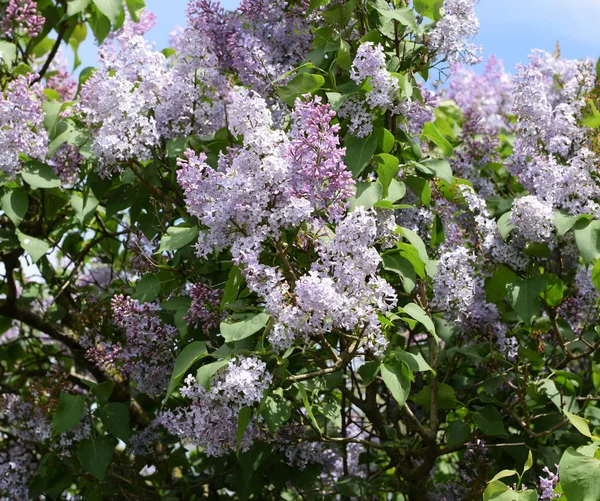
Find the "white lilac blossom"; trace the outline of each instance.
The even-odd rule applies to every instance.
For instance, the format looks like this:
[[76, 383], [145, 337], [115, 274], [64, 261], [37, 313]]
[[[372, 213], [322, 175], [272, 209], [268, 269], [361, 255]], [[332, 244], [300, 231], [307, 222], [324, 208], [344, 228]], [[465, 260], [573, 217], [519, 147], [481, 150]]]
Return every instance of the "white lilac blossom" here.
[[212, 44], [206, 33], [188, 27], [181, 35], [179, 42], [181, 47], [174, 64], [166, 76], [159, 93], [159, 102], [155, 112], [158, 132], [167, 139], [195, 134], [203, 135], [213, 133], [225, 124], [225, 112], [223, 100], [227, 92], [227, 83], [225, 78], [219, 71], [217, 58], [211, 51]]
[[7, 450], [0, 450], [0, 501], [17, 501], [29, 499], [29, 484], [36, 472], [37, 468], [37, 463], [33, 450], [25, 447], [21, 444], [16, 444], [8, 447]]
[[159, 306], [153, 303], [141, 303], [137, 300], [117, 294], [112, 301], [112, 308], [115, 325], [125, 331], [125, 339], [123, 343], [110, 343], [102, 340], [89, 350], [87, 356], [95, 362], [110, 366], [115, 366], [134, 380], [140, 392], [153, 396], [160, 394], [165, 390], [173, 368], [177, 344], [177, 328], [163, 323], [158, 316]]
[[459, 189], [464, 198], [469, 210], [473, 216], [475, 224], [475, 232], [483, 257], [490, 262], [501, 263], [506, 264], [518, 270], [523, 270], [528, 265], [528, 257], [522, 253], [520, 248], [516, 247], [513, 243], [506, 243], [500, 233], [496, 221], [489, 214], [484, 200], [476, 194], [472, 188], [466, 185], [461, 185]]
[[7, 88], [4, 92], [0, 92], [0, 170], [12, 176], [21, 170], [22, 165], [19, 155], [23, 154], [33, 159], [41, 160], [46, 156], [48, 145], [48, 137], [43, 125], [44, 116], [42, 111], [43, 91], [43, 86], [40, 82], [34, 83], [34, 75], [23, 76], [21, 75], [8, 84]]
[[359, 137], [367, 137], [372, 131], [373, 111], [377, 109], [390, 109], [394, 104], [399, 92], [399, 82], [386, 70], [386, 59], [381, 44], [375, 45], [372, 41], [361, 44], [353, 61], [350, 72], [351, 79], [359, 85], [367, 81], [368, 89], [364, 100], [355, 95], [347, 100], [339, 110], [340, 118], [350, 118], [349, 131]]
[[442, 18], [437, 23], [434, 29], [429, 36], [428, 47], [438, 55], [446, 58], [452, 63], [476, 64], [480, 62], [480, 56], [481, 48], [468, 41], [468, 39], [473, 38], [479, 32], [479, 22], [476, 15], [474, 5], [477, 0], [445, 0], [441, 9]]
[[[178, 436], [186, 442], [205, 448], [205, 453], [210, 456], [220, 456], [236, 450], [237, 443], [238, 415], [241, 408], [252, 406], [260, 402], [264, 392], [272, 382], [272, 376], [266, 369], [266, 364], [255, 357], [242, 357], [232, 361], [212, 378], [211, 390], [207, 390], [190, 375], [185, 379], [185, 385], [180, 391], [182, 396], [191, 400], [191, 405], [171, 411], [165, 411], [161, 417], [161, 422], [169, 432]], [[255, 440], [263, 437], [256, 417], [253, 417], [244, 434], [241, 444], [241, 451], [246, 451]]]
[[[381, 259], [374, 246], [377, 236], [377, 225], [375, 217], [370, 213], [359, 208], [345, 217], [338, 225], [334, 236], [316, 241], [318, 259], [313, 264], [310, 271], [296, 281], [292, 303], [267, 302], [267, 308], [277, 319], [269, 338], [274, 347], [281, 350], [291, 346], [296, 339], [307, 340], [312, 335], [324, 334], [335, 328], [354, 332], [363, 336], [369, 349], [379, 353], [387, 344], [382, 332], [377, 313], [390, 311], [396, 304], [397, 299], [394, 289], [384, 280], [376, 275]], [[276, 300], [283, 297], [287, 288], [281, 288]]]
[[158, 93], [162, 84], [166, 77], [166, 58], [156, 50], [141, 36], [126, 32], [106, 41], [100, 48], [99, 67], [81, 89], [81, 109], [86, 125], [92, 129], [92, 140], [91, 149], [98, 157], [100, 175], [104, 176], [121, 169], [120, 163], [135, 159], [140, 161], [150, 158], [152, 148], [158, 144], [160, 138], [152, 112], [158, 106]]
[[577, 123], [586, 102], [585, 96], [594, 85], [594, 68], [592, 60], [574, 61], [557, 59], [544, 51], [533, 51], [528, 65], [520, 67], [516, 76], [513, 90], [515, 98], [513, 111], [518, 120], [513, 154], [509, 160], [509, 170], [529, 192], [555, 208], [564, 210], [573, 215], [588, 213], [600, 214], [600, 208], [594, 200], [600, 198], [600, 189], [594, 179], [598, 159], [596, 154], [589, 148], [586, 129]]
[[538, 199], [537, 197], [530, 195], [515, 199], [512, 207], [511, 222], [517, 235], [528, 241], [542, 243], [551, 241], [554, 228], [554, 212], [552, 207]]

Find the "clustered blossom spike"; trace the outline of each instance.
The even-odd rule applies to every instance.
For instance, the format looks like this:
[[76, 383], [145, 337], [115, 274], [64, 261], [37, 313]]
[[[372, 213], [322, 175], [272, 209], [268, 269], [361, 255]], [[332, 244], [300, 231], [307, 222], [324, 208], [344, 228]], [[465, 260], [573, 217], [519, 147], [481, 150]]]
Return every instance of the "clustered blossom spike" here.
[[548, 467], [544, 467], [543, 471], [548, 477], [539, 477], [539, 481], [541, 492], [539, 499], [539, 501], [552, 501], [561, 497], [560, 493], [553, 493], [558, 483], [559, 477], [559, 469], [558, 465], [555, 465], [556, 473], [550, 471]]
[[165, 389], [173, 368], [177, 343], [177, 331], [175, 327], [163, 323], [158, 316], [159, 305], [152, 303], [141, 303], [137, 300], [117, 294], [112, 300], [112, 308], [115, 325], [125, 331], [125, 341], [121, 344], [106, 343], [102, 346], [93, 347], [88, 355], [92, 359], [107, 365], [113, 365], [134, 380], [140, 392], [153, 396], [162, 393]]
[[33, 451], [28, 449], [21, 444], [15, 444], [0, 452], [0, 501], [9, 501], [24, 500], [29, 498], [29, 485], [31, 480], [35, 474], [38, 466]]
[[597, 155], [589, 147], [586, 129], [577, 124], [586, 103], [585, 96], [594, 86], [594, 66], [592, 60], [574, 61], [557, 59], [545, 52], [539, 50], [532, 52], [529, 65], [520, 67], [515, 78], [513, 93], [515, 97], [513, 111], [518, 120], [514, 151], [509, 162], [509, 170], [529, 192], [556, 209], [562, 209], [572, 215], [589, 213], [600, 214], [600, 207], [594, 200], [600, 199], [600, 188], [594, 179], [598, 160]]
[[197, 328], [200, 327], [207, 334], [209, 330], [217, 326], [222, 316], [220, 311], [221, 293], [218, 289], [211, 287], [199, 282], [191, 285], [189, 289], [189, 295], [193, 299], [187, 315], [184, 319], [188, 325], [192, 325]]
[[434, 29], [429, 36], [428, 46], [433, 51], [446, 58], [452, 63], [476, 64], [480, 62], [480, 56], [481, 48], [468, 41], [468, 39], [474, 37], [479, 32], [479, 22], [476, 15], [474, 5], [477, 0], [445, 0], [441, 9], [442, 18], [437, 23]]
[[521, 197], [514, 200], [512, 208], [511, 222], [515, 228], [515, 232], [521, 237], [528, 241], [535, 242], [550, 242], [552, 238], [554, 227], [554, 215], [552, 207], [541, 201], [536, 196], [529, 196]]
[[[272, 382], [272, 376], [266, 369], [266, 364], [255, 357], [240, 357], [230, 361], [226, 367], [213, 376], [210, 390], [206, 390], [193, 376], [189, 375], [185, 381], [185, 385], [180, 391], [182, 395], [192, 401], [189, 406], [171, 411], [165, 411], [161, 417], [161, 422], [166, 429], [186, 442], [205, 448], [205, 453], [209, 456], [221, 456], [237, 449], [238, 414], [241, 408], [253, 406], [261, 401], [263, 394]], [[263, 435], [256, 417], [252, 417], [241, 443], [241, 450], [245, 451], [251, 446], [254, 440], [260, 439]]]
[[0, 27], [5, 33], [14, 38], [23, 37], [35, 38], [40, 33], [45, 22], [45, 18], [37, 13], [37, 2], [34, 0], [10, 0], [6, 8]]
[[149, 158], [152, 148], [158, 144], [160, 138], [155, 119], [150, 112], [157, 107], [159, 89], [166, 76], [166, 60], [162, 54], [153, 50], [151, 46], [143, 37], [126, 32], [104, 43], [100, 49], [100, 66], [81, 89], [81, 107], [86, 125], [91, 128], [93, 140], [91, 149], [99, 158], [99, 173], [105, 176], [121, 168], [119, 164], [132, 159], [145, 160]]
[[48, 137], [43, 125], [44, 116], [42, 111], [43, 91], [43, 85], [39, 82], [33, 83], [34, 75], [21, 76], [10, 82], [4, 93], [0, 93], [0, 171], [13, 175], [19, 172], [22, 166], [19, 155], [23, 154], [33, 159], [41, 160], [45, 157], [48, 147]]

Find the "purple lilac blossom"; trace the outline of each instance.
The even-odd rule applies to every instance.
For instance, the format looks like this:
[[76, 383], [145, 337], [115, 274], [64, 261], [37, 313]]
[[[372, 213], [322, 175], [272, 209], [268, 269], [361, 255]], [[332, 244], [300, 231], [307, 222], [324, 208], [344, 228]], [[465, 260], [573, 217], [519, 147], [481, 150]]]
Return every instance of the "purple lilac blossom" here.
[[10, 0], [7, 6], [1, 22], [0, 27], [5, 33], [13, 38], [26, 37], [34, 38], [40, 33], [45, 22], [45, 18], [37, 13], [37, 2], [33, 0]]
[[554, 226], [554, 211], [550, 205], [540, 200], [534, 196], [531, 195], [517, 198], [513, 201], [511, 217], [511, 222], [517, 235], [528, 241], [542, 243], [551, 241], [553, 236]]
[[22, 166], [19, 155], [23, 154], [33, 159], [42, 160], [46, 155], [48, 147], [48, 137], [43, 125], [44, 116], [42, 111], [43, 87], [41, 83], [33, 83], [34, 75], [21, 76], [8, 84], [6, 91], [0, 94], [0, 170], [10, 175], [18, 173]]
[[559, 493], [555, 494], [554, 491], [558, 483], [559, 477], [559, 469], [558, 465], [555, 465], [556, 473], [550, 471], [548, 467], [544, 467], [543, 471], [548, 477], [539, 477], [539, 481], [541, 492], [539, 499], [539, 501], [552, 501], [562, 496]]
[[113, 318], [116, 326], [124, 330], [126, 338], [122, 346], [117, 347], [108, 344], [108, 352], [113, 347], [117, 351], [112, 358], [118, 363], [120, 369], [134, 380], [140, 392], [153, 396], [157, 395], [165, 390], [174, 364], [178, 336], [176, 327], [164, 324], [158, 316], [159, 306], [153, 303], [143, 303], [122, 295], [113, 296], [112, 304]]
[[192, 302], [187, 315], [184, 319], [188, 325], [192, 325], [197, 328], [200, 327], [207, 335], [209, 330], [217, 326], [222, 317], [220, 310], [221, 296], [222, 295], [220, 290], [199, 282], [191, 285], [188, 292], [192, 300]]

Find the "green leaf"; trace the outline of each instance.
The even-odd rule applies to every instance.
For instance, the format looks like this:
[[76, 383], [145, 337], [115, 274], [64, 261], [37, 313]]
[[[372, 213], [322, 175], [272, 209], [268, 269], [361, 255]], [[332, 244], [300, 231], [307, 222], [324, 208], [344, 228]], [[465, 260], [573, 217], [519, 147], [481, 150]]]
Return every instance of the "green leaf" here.
[[265, 399], [261, 414], [272, 432], [276, 431], [291, 418], [291, 403], [286, 400], [277, 400], [270, 396]]
[[545, 290], [541, 294], [542, 299], [551, 307], [557, 307], [562, 303], [564, 295], [567, 289], [565, 285], [559, 277], [553, 274], [544, 274], [544, 278], [546, 283]]
[[387, 129], [383, 127], [379, 127], [374, 129], [374, 133], [377, 138], [377, 142], [379, 146], [384, 153], [389, 153], [392, 149], [395, 143], [395, 139], [392, 133]]
[[96, 413], [100, 418], [106, 429], [109, 433], [125, 442], [129, 440], [131, 433], [130, 416], [128, 406], [125, 404], [117, 402], [107, 404], [107, 405], [98, 409]]
[[554, 213], [554, 221], [555, 227], [557, 231], [557, 235], [560, 237], [564, 236], [568, 231], [572, 229], [575, 224], [579, 221], [583, 219], [588, 219], [592, 216], [581, 215], [583, 216], [570, 216], [558, 211]]
[[384, 18], [394, 20], [405, 26], [410, 28], [411, 30], [416, 31], [417, 27], [415, 16], [413, 11], [408, 7], [404, 7], [399, 9], [395, 9], [377, 8], [377, 10]]
[[102, 436], [95, 439], [87, 439], [79, 441], [78, 450], [78, 458], [81, 465], [85, 470], [101, 481], [103, 482], [106, 470], [112, 458], [117, 441], [113, 437], [107, 436]]
[[588, 420], [577, 415], [566, 411], [563, 412], [571, 424], [581, 433], [586, 437], [591, 438], [592, 434], [589, 429], [589, 420]]
[[239, 451], [246, 431], [250, 423], [252, 415], [252, 409], [249, 407], [244, 407], [239, 410], [238, 416], [238, 425], [236, 435], [236, 440], [237, 450]]
[[534, 317], [540, 314], [541, 303], [539, 299], [539, 295], [545, 288], [546, 284], [543, 276], [537, 276], [528, 279], [511, 281], [507, 285], [509, 303], [520, 319], [528, 325], [531, 325]]
[[429, 371], [434, 372], [430, 365], [426, 361], [421, 353], [414, 354], [410, 352], [400, 350], [396, 350], [395, 353], [396, 358], [406, 363], [410, 369], [414, 372], [420, 372]]
[[480, 412], [472, 412], [471, 415], [474, 423], [485, 435], [492, 436], [506, 436], [506, 432], [500, 412], [495, 406], [488, 405]]
[[505, 469], [506, 470], [502, 470], [494, 476], [490, 482], [493, 482], [499, 480], [503, 478], [511, 477], [515, 475], [518, 475], [517, 471]]
[[531, 450], [529, 450], [528, 453], [528, 457], [524, 465], [523, 473], [524, 473], [529, 470], [533, 467], [533, 456]]
[[351, 198], [349, 202], [349, 207], [351, 211], [358, 207], [370, 208], [382, 198], [383, 188], [379, 182], [357, 182], [355, 187], [356, 191], [355, 197]]
[[161, 239], [160, 247], [157, 253], [176, 250], [183, 247], [188, 244], [197, 239], [198, 235], [198, 229], [195, 227], [186, 227], [177, 226], [173, 227], [169, 227], [166, 234]]
[[262, 312], [257, 314], [235, 314], [230, 316], [220, 324], [220, 332], [226, 342], [238, 341], [246, 338], [254, 334], [263, 328], [267, 323], [270, 317], [267, 313]]
[[69, 430], [78, 424], [79, 424], [84, 414], [85, 398], [81, 395], [73, 395], [65, 393], [61, 393], [60, 398], [60, 402], [53, 416], [53, 429], [56, 434], [60, 434]]
[[446, 440], [449, 447], [454, 447], [466, 442], [469, 438], [471, 434], [471, 430], [469, 426], [461, 420], [456, 420], [451, 422], [448, 426], [446, 430]]
[[100, 12], [108, 18], [112, 24], [115, 24], [120, 13], [122, 8], [122, 0], [92, 0]]
[[506, 286], [508, 283], [518, 281], [520, 277], [513, 271], [504, 265], [500, 265], [494, 274], [490, 277], [486, 279], [485, 284], [486, 299], [490, 302], [497, 303], [503, 300], [507, 296]]
[[133, 298], [143, 303], [154, 301], [159, 294], [161, 289], [161, 284], [159, 276], [155, 274], [147, 274], [142, 277], [140, 281], [138, 281]]
[[414, 267], [410, 260], [403, 256], [395, 254], [386, 254], [382, 256], [384, 269], [396, 273], [402, 278], [403, 288], [406, 293], [410, 293], [414, 288], [416, 284], [416, 272]]
[[89, 4], [91, 0], [68, 0], [67, 5], [67, 16], [69, 17], [79, 13], [85, 10]]
[[453, 182], [453, 176], [449, 162], [443, 158], [433, 158], [414, 164], [418, 170], [426, 174], [437, 177], [450, 184]]
[[[457, 403], [455, 395], [455, 391], [451, 386], [444, 383], [438, 383], [438, 399], [437, 404], [439, 409], [454, 409], [457, 407]], [[411, 398], [412, 400], [427, 409], [431, 408], [431, 385], [426, 386]]]
[[600, 291], [600, 260], [598, 260], [594, 265], [593, 269], [592, 270], [592, 280], [596, 289], [596, 290]]
[[407, 400], [410, 390], [410, 385], [411, 371], [405, 363], [401, 362], [390, 364], [381, 364], [381, 375], [385, 384], [394, 398], [395, 398], [401, 408]]
[[279, 87], [276, 92], [283, 101], [290, 106], [293, 106], [296, 99], [306, 94], [311, 94], [316, 91], [324, 85], [325, 81], [324, 76], [307, 73], [300, 73], [295, 77], [284, 87]]
[[169, 397], [178, 385], [187, 372], [192, 366], [196, 362], [209, 355], [204, 342], [198, 341], [194, 341], [183, 348], [181, 352], [178, 356], [171, 376], [163, 403], [167, 401]]
[[416, 12], [423, 16], [427, 17], [437, 22], [441, 17], [441, 13], [440, 11], [444, 0], [414, 0], [413, 3]]
[[497, 222], [497, 226], [502, 238], [506, 241], [509, 235], [514, 228], [511, 218], [512, 218], [512, 213], [513, 212], [509, 211], [500, 216]]
[[569, 501], [598, 501], [600, 498], [600, 461], [594, 457], [588, 457], [569, 447], [564, 453], [559, 463], [560, 479], [560, 484], [565, 495]]
[[307, 395], [306, 389], [303, 383], [299, 383], [295, 385], [298, 389], [300, 393], [306, 412], [308, 416], [315, 428], [321, 432], [321, 428], [316, 420], [312, 410], [312, 407]]
[[223, 360], [204, 365], [199, 368], [197, 372], [196, 378], [199, 384], [201, 384], [206, 390], [210, 390], [210, 383], [212, 378], [217, 371], [229, 363], [228, 359]]
[[414, 176], [406, 176], [405, 182], [417, 196], [425, 205], [429, 205], [431, 200], [431, 189], [428, 180], [420, 177]]
[[27, 193], [21, 188], [16, 188], [7, 191], [2, 198], [2, 209], [13, 223], [17, 227], [24, 218], [27, 212], [29, 205], [29, 199]]
[[362, 138], [348, 134], [344, 137], [344, 145], [346, 149], [345, 158], [345, 162], [347, 166], [352, 172], [354, 178], [357, 179], [360, 174], [369, 163], [370, 162], [377, 147], [377, 134], [372, 134], [364, 138]]
[[109, 379], [105, 381], [96, 385], [91, 388], [91, 392], [96, 395], [100, 403], [103, 404], [107, 403], [109, 399], [112, 394], [114, 388], [114, 384], [112, 380]]
[[221, 302], [221, 308], [224, 308], [227, 304], [236, 300], [239, 294], [240, 289], [244, 281], [244, 278], [242, 274], [241, 269], [237, 266], [235, 266], [230, 270], [223, 294]]
[[22, 233], [18, 228], [15, 232], [18, 238], [20, 244], [23, 249], [28, 253], [31, 258], [33, 263], [35, 263], [43, 256], [44, 256], [50, 247], [48, 243], [44, 241], [28, 235]]
[[78, 221], [83, 224], [91, 218], [99, 204], [98, 200], [91, 194], [88, 194], [84, 197], [83, 195], [73, 192], [70, 197], [70, 202]]
[[575, 239], [581, 255], [585, 263], [588, 264], [600, 258], [600, 221], [578, 221], [575, 227]]
[[24, 181], [34, 188], [44, 188], [42, 189], [56, 188], [61, 186], [61, 181], [54, 173], [50, 166], [36, 161], [30, 161], [25, 166], [21, 172], [21, 175]]
[[350, 70], [352, 64], [351, 49], [350, 45], [342, 39], [340, 39], [340, 47], [337, 55], [336, 62], [340, 68], [346, 70]]
[[442, 135], [437, 128], [433, 122], [429, 122], [424, 125], [423, 130], [421, 136], [429, 140], [435, 144], [441, 149], [445, 156], [450, 157], [453, 153], [453, 148], [450, 142], [446, 139]]
[[12, 43], [2, 40], [0, 40], [0, 57], [1, 61], [5, 63], [9, 66], [12, 66], [16, 60], [17, 52], [17, 48], [16, 44]]
[[378, 373], [380, 369], [380, 363], [375, 361], [368, 361], [361, 365], [358, 369], [359, 374], [362, 379], [365, 386], [367, 386], [376, 379]]
[[394, 156], [386, 153], [382, 153], [375, 156], [378, 179], [383, 188], [382, 195], [383, 199], [388, 197], [388, 189], [392, 181], [397, 175], [399, 168], [399, 160]]
[[409, 303], [400, 308], [398, 308], [420, 323], [425, 326], [428, 331], [437, 339], [437, 335], [435, 329], [435, 327], [431, 319], [423, 309], [415, 303]]
[[133, 21], [137, 23], [139, 22], [141, 14], [145, 8], [145, 0], [126, 0], [125, 2], [130, 15]]

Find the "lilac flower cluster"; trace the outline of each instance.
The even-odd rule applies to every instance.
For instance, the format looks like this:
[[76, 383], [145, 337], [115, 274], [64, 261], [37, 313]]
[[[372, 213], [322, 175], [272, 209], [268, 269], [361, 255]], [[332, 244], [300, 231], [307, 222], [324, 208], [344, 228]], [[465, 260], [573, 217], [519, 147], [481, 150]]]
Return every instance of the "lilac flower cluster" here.
[[543, 51], [534, 51], [527, 66], [520, 66], [514, 85], [514, 112], [518, 119], [517, 130], [513, 154], [510, 159], [509, 170], [529, 192], [556, 209], [562, 209], [573, 215], [585, 213], [600, 214], [600, 209], [594, 200], [600, 198], [600, 189], [594, 180], [598, 156], [587, 145], [587, 131], [577, 123], [586, 102], [585, 95], [594, 85], [594, 68], [592, 60], [574, 61], [558, 59]]
[[113, 345], [109, 343], [104, 350], [110, 357], [107, 362], [118, 363], [120, 369], [134, 380], [140, 392], [153, 396], [162, 393], [165, 389], [173, 368], [178, 336], [176, 328], [165, 324], [161, 321], [157, 314], [159, 307], [156, 303], [143, 303], [122, 295], [116, 295], [112, 301], [113, 318], [116, 326], [124, 330], [126, 338], [122, 345]]
[[13, 38], [24, 37], [35, 38], [40, 33], [45, 22], [45, 18], [37, 13], [37, 2], [34, 0], [10, 0], [7, 6], [1, 22], [0, 27], [5, 33]]
[[575, 294], [565, 299], [558, 309], [558, 312], [566, 319], [570, 326], [576, 333], [580, 333], [586, 326], [594, 324], [598, 318], [597, 302], [600, 296], [592, 280], [592, 269], [579, 268], [575, 274]]
[[539, 499], [539, 501], [552, 501], [556, 499], [561, 497], [561, 495], [557, 493], [555, 495], [554, 491], [558, 483], [559, 477], [559, 469], [558, 465], [555, 465], [556, 473], [551, 472], [548, 467], [544, 467], [543, 471], [547, 476], [546, 478], [542, 477], [539, 477], [539, 481], [541, 492]]
[[151, 113], [157, 106], [160, 87], [166, 76], [166, 60], [162, 54], [153, 50], [150, 44], [141, 36], [125, 32], [114, 38], [107, 41], [100, 48], [100, 64], [98, 69], [84, 85], [81, 91], [81, 107], [86, 125], [92, 129], [92, 151], [98, 156], [100, 174], [105, 176], [121, 168], [118, 164], [132, 159], [145, 160], [150, 157], [151, 149], [158, 144], [160, 138], [155, 120]]
[[207, 335], [209, 330], [217, 326], [222, 316], [220, 311], [221, 293], [218, 289], [211, 287], [199, 282], [191, 285], [189, 289], [189, 294], [192, 299], [192, 303], [188, 311], [187, 315], [184, 319], [188, 325], [192, 325], [197, 328], [200, 326]]
[[48, 144], [48, 137], [43, 125], [43, 113], [42, 109], [43, 93], [43, 85], [39, 83], [33, 83], [34, 75], [25, 76], [21, 75], [8, 84], [6, 91], [0, 94], [0, 171], [13, 175], [19, 172], [22, 166], [18, 155], [23, 154], [31, 158], [40, 160], [44, 158], [47, 152]]
[[78, 84], [71, 73], [68, 69], [68, 62], [63, 50], [59, 50], [50, 65], [46, 74], [46, 87], [55, 90], [59, 95], [62, 102], [74, 100], [76, 93]]
[[0, 450], [0, 501], [13, 501], [29, 499], [29, 484], [37, 469], [37, 463], [33, 451], [20, 444], [9, 446], [7, 450]]
[[434, 29], [430, 34], [428, 42], [429, 48], [437, 54], [447, 58], [450, 63], [478, 64], [481, 60], [479, 54], [482, 49], [467, 41], [479, 32], [479, 22], [476, 15], [474, 5], [476, 0], [444, 0], [441, 12], [443, 16], [437, 23]]
[[511, 221], [515, 229], [516, 234], [528, 241], [535, 242], [550, 242], [553, 236], [554, 224], [554, 216], [552, 206], [531, 195], [515, 199], [512, 206]]
[[[242, 407], [251, 407], [261, 401], [264, 392], [271, 384], [272, 376], [266, 369], [266, 364], [255, 357], [241, 357], [230, 361], [226, 367], [213, 376], [211, 389], [207, 390], [190, 375], [185, 379], [185, 385], [180, 391], [182, 395], [192, 401], [190, 405], [173, 411], [168, 410], [163, 413], [160, 420], [167, 430], [186, 442], [205, 448], [204, 453], [210, 456], [220, 456], [236, 450], [237, 443], [238, 413]], [[254, 441], [263, 437], [257, 417], [253, 417], [242, 439], [241, 450], [246, 451]]]

